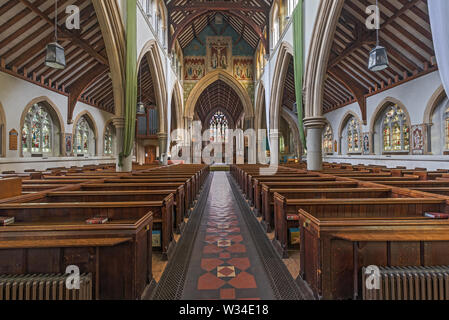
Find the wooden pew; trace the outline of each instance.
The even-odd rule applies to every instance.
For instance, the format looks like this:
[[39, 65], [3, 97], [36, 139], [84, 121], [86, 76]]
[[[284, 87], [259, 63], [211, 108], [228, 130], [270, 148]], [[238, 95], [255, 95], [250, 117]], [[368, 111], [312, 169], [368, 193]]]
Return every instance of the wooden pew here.
[[437, 220], [414, 216], [410, 217], [380, 218], [376, 217], [368, 218], [341, 218], [317, 217], [304, 210], [299, 210], [299, 220], [301, 230], [300, 277], [308, 283], [317, 298], [329, 300], [334, 299], [346, 300], [360, 298], [362, 290], [361, 269], [370, 265], [402, 267], [415, 266], [440, 266], [449, 264], [449, 220]]
[[[140, 299], [148, 296], [152, 278], [152, 232], [153, 216], [151, 204], [139, 202], [131, 203], [94, 203], [58, 203], [48, 204], [28, 203], [6, 204], [0, 205], [0, 216], [14, 216], [16, 220], [15, 224], [2, 228], [0, 234], [0, 274], [65, 273], [66, 266], [75, 265], [79, 267], [81, 273], [92, 273], [94, 277], [94, 298], [99, 299]], [[110, 217], [110, 222], [103, 225], [87, 225], [85, 220], [98, 215]]]
[[[307, 189], [314, 188], [318, 189], [341, 188], [354, 188], [358, 187], [358, 183], [354, 181], [322, 181], [316, 182], [312, 181], [288, 182], [281, 182], [266, 182], [262, 184], [262, 188], [275, 189], [275, 188], [290, 189]], [[266, 215], [262, 215], [262, 224], [268, 232], [272, 232], [274, 225], [274, 217], [269, 214], [271, 211], [267, 210], [263, 210]], [[255, 193], [255, 208], [262, 212], [262, 197], [261, 192]]]
[[283, 257], [287, 257], [288, 235], [288, 229], [292, 227], [298, 227], [297, 213], [301, 209], [318, 218], [370, 218], [374, 217], [379, 218], [383, 217], [387, 218], [396, 217], [422, 216], [426, 212], [449, 212], [445, 200], [434, 198], [397, 198], [371, 199], [367, 198], [353, 199], [294, 199], [288, 198], [275, 192], [274, 197], [275, 224], [275, 238], [273, 242], [276, 248]]
[[143, 192], [134, 190], [130, 192], [125, 192], [121, 191], [117, 192], [110, 191], [102, 192], [69, 191], [48, 193], [45, 197], [34, 200], [33, 203], [91, 203], [134, 202], [143, 202], [152, 206], [148, 209], [153, 212], [153, 224], [157, 224], [152, 229], [161, 230], [162, 258], [167, 260], [175, 246], [175, 242], [173, 234], [175, 224], [174, 203], [174, 193], [170, 192], [163, 192], [145, 191]]
[[386, 187], [370, 188], [359, 187], [357, 188], [336, 188], [322, 189], [312, 188], [308, 189], [292, 188], [270, 188], [268, 185], [262, 184], [262, 215], [267, 223], [266, 228], [270, 233], [274, 226], [274, 194], [276, 193], [280, 194], [289, 199], [324, 199], [347, 198], [349, 199], [354, 198], [386, 198], [391, 197], [391, 188]]

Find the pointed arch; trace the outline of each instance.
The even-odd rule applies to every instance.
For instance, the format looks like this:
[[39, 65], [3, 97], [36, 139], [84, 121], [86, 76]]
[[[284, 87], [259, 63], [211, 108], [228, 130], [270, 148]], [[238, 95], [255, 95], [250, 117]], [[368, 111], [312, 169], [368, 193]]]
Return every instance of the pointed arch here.
[[[21, 133], [25, 123], [25, 119], [28, 113], [32, 107], [36, 104], [40, 103], [44, 103], [50, 110], [54, 121], [56, 121], [60, 131], [59, 134], [59, 148], [58, 153], [59, 155], [63, 154], [63, 144], [62, 142], [63, 134], [65, 131], [64, 121], [59, 109], [56, 105], [51, 99], [46, 96], [41, 96], [33, 99], [27, 104], [22, 113], [20, 121], [20, 131]], [[19, 148], [20, 152], [20, 157], [23, 157], [23, 152], [22, 139], [18, 139], [20, 140], [20, 144]]]
[[432, 117], [434, 112], [437, 107], [446, 96], [447, 96], [444, 88], [442, 84], [433, 94], [429, 100], [424, 113], [423, 123], [429, 125], [433, 124], [432, 123]]
[[252, 105], [251, 100], [246, 89], [231, 75], [227, 72], [218, 70], [208, 74], [199, 81], [195, 86], [191, 92], [187, 100], [185, 107], [184, 117], [191, 120], [194, 118], [195, 108], [198, 101], [202, 93], [208, 86], [217, 81], [220, 80], [224, 82], [232, 88], [239, 97], [243, 105], [246, 120], [247, 119], [254, 119], [254, 113]]
[[256, 116], [255, 121], [255, 129], [257, 130], [262, 128], [262, 121], [266, 121], [266, 119], [263, 119], [263, 112], [265, 108], [266, 110], [265, 93], [265, 89], [264, 84], [262, 80], [259, 80], [259, 85], [257, 89], [255, 107]]
[[175, 109], [175, 113], [174, 115], [172, 111], [171, 117], [175, 116], [177, 127], [178, 128], [171, 128], [171, 132], [172, 131], [176, 129], [182, 129], [183, 127], [182, 114], [183, 110], [183, 106], [182, 89], [179, 83], [177, 82], [176, 82], [173, 88], [171, 93], [172, 97], [171, 103], [172, 105], [174, 104]]
[[84, 110], [78, 114], [75, 119], [73, 123], [72, 133], [73, 141], [75, 141], [76, 131], [76, 127], [78, 123], [83, 116], [85, 116], [94, 133], [95, 149], [95, 155], [99, 155], [98, 140], [99, 134], [97, 125], [94, 119], [94, 118], [90, 112], [86, 110]]
[[313, 118], [317, 118], [322, 119], [323, 109], [324, 80], [325, 81], [330, 52], [333, 41], [336, 28], [345, 0], [335, 0], [331, 1], [325, 0], [321, 0], [319, 6], [314, 28], [311, 37], [311, 41], [307, 59], [304, 81], [305, 99], [305, 119], [310, 118], [313, 122]]
[[[102, 148], [101, 153], [103, 156], [107, 156], [109, 155], [105, 154], [105, 148], [104, 141], [105, 143], [106, 134], [108, 127], [112, 127], [114, 129], [113, 136], [114, 139], [117, 139], [116, 134], [116, 129], [114, 125], [114, 119], [110, 118], [112, 119], [107, 120], [104, 126], [102, 137]], [[110, 156], [113, 156], [114, 155], [116, 150], [115, 149], [116, 147], [114, 142], [116, 142], [113, 139], [112, 155]], [[100, 152], [97, 153], [100, 154]]]
[[279, 48], [278, 53], [271, 89], [270, 114], [270, 129], [279, 129], [279, 122], [283, 96], [285, 80], [287, 75], [289, 63], [293, 57], [293, 48], [290, 44], [286, 42], [282, 42]]
[[340, 141], [343, 135], [343, 131], [348, 121], [353, 117], [355, 118], [359, 126], [360, 130], [362, 130], [362, 123], [359, 116], [354, 112], [352, 111], [347, 111], [344, 115], [340, 124], [338, 132], [338, 137]]
[[138, 74], [142, 59], [146, 58], [150, 67], [151, 74], [153, 81], [156, 85], [154, 87], [156, 102], [159, 112], [159, 129], [160, 133], [166, 133], [168, 125], [167, 124], [168, 119], [167, 114], [167, 98], [168, 100], [166, 80], [164, 73], [164, 69], [156, 40], [150, 40], [144, 45], [138, 58], [136, 74]]
[[296, 113], [295, 115], [292, 111], [285, 107], [283, 107], [281, 112], [281, 116], [289, 125], [291, 132], [292, 130], [293, 136], [294, 144], [296, 147], [297, 154], [300, 159], [302, 151], [301, 139], [300, 139], [298, 123]]
[[411, 120], [410, 115], [407, 109], [403, 103], [399, 100], [395, 98], [391, 97], [386, 97], [380, 102], [371, 117], [369, 130], [372, 135], [375, 133], [375, 128], [376, 122], [381, 115], [388, 106], [388, 104], [394, 104], [399, 106], [404, 112], [407, 118], [407, 123], [410, 129], [411, 129]]
[[113, 0], [103, 0], [101, 1], [92, 1], [98, 20], [104, 41], [109, 63], [109, 68], [111, 75], [115, 107], [115, 115], [118, 117], [124, 117], [125, 112], [124, 107], [124, 92], [123, 88], [125, 87], [125, 48], [126, 44], [125, 37], [125, 31], [123, 21], [117, 1]]

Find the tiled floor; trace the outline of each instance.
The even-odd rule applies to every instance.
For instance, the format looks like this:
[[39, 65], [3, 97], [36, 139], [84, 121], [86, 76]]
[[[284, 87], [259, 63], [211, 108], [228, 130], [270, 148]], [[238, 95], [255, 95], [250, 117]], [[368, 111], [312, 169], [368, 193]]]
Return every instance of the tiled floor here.
[[273, 293], [251, 237], [242, 217], [225, 172], [216, 172], [214, 174], [208, 200], [193, 251], [183, 293], [183, 299], [201, 300], [222, 299], [273, 299]]

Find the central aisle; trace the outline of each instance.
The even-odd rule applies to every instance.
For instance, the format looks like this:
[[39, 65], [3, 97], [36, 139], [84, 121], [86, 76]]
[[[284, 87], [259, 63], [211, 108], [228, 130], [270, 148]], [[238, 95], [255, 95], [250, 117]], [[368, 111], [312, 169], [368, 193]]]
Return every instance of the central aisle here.
[[199, 230], [197, 234], [186, 278], [182, 299], [194, 300], [231, 299], [274, 299], [273, 292], [248, 229], [244, 221], [240, 210], [228, 180], [226, 173], [221, 172], [214, 173], [209, 195]]

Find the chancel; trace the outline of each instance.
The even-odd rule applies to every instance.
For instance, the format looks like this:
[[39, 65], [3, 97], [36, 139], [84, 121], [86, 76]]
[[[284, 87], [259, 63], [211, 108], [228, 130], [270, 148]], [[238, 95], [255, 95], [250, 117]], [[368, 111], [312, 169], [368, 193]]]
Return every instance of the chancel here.
[[[449, 45], [447, 23], [442, 17], [449, 16], [449, 0], [249, 0], [245, 1], [201, 0], [0, 0], [0, 300], [189, 300], [176, 310], [177, 315], [212, 318], [219, 312], [206, 301], [258, 300], [449, 300]], [[264, 316], [268, 310], [256, 304], [249, 309]]]

